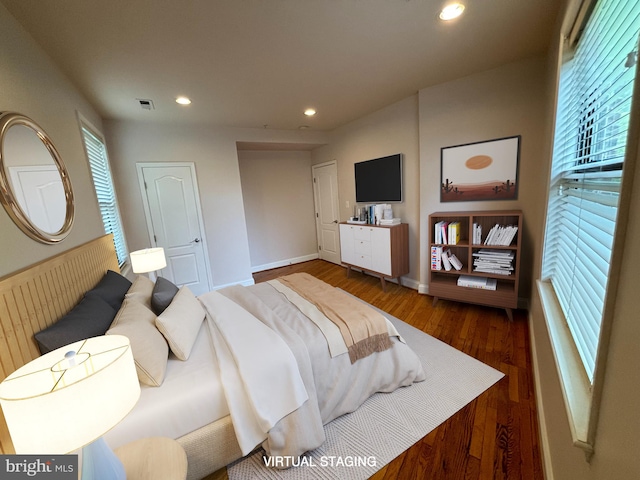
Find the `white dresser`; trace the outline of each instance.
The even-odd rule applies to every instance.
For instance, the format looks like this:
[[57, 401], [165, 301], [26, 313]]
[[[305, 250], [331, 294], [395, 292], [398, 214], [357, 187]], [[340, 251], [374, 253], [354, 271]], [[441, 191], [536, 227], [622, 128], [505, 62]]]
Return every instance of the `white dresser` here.
[[409, 273], [408, 236], [408, 224], [390, 226], [363, 225], [340, 223], [341, 262], [347, 266], [347, 272], [349, 276], [352, 267], [380, 276], [383, 289], [386, 289], [385, 278], [397, 278], [400, 285], [400, 276]]

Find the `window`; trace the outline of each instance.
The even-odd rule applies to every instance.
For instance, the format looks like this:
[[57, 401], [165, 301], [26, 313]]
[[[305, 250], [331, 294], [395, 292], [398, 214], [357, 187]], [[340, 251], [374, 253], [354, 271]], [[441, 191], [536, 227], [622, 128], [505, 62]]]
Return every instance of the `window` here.
[[573, 56], [561, 68], [546, 228], [542, 276], [550, 281], [578, 352], [589, 382], [593, 384], [597, 353], [608, 286], [610, 264], [615, 232], [635, 74], [640, 26], [640, 3], [635, 0], [600, 0], [596, 4], [575, 47], [568, 52]]
[[115, 248], [119, 264], [123, 266], [127, 258], [128, 254], [114, 188], [105, 145], [102, 136], [85, 122], [81, 120], [81, 130], [88, 159], [101, 215], [106, 233], [113, 233]]

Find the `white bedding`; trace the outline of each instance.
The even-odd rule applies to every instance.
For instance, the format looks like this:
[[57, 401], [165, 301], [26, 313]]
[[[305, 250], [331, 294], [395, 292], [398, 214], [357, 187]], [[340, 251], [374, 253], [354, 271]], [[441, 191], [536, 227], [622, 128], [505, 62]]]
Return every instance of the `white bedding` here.
[[200, 300], [207, 311], [206, 321], [209, 326], [220, 368], [221, 380], [232, 418], [237, 439], [243, 455], [247, 455], [259, 444], [267, 439], [267, 434], [282, 418], [301, 407], [309, 398], [299, 371], [295, 357], [284, 340], [276, 333], [232, 300], [215, 291], [200, 296]]
[[[247, 404], [255, 410], [260, 431], [254, 429], [256, 435], [238, 439], [245, 454], [260, 442], [269, 455], [300, 455], [321, 445], [325, 439], [323, 425], [343, 414], [354, 411], [374, 392], [389, 392], [425, 378], [419, 358], [397, 336], [392, 337], [393, 348], [375, 353], [352, 364], [347, 354], [332, 356], [323, 332], [279, 291], [267, 283], [246, 287], [229, 287], [217, 293], [208, 293], [199, 298], [207, 310], [209, 319], [203, 321], [188, 361], [181, 361], [171, 354], [163, 383], [160, 387], [143, 387], [139, 402], [129, 415], [104, 437], [112, 449], [142, 437], [161, 436], [177, 439], [229, 415], [237, 431], [246, 427], [244, 414], [228, 408], [227, 399], [236, 407], [236, 400], [226, 392], [219, 365], [230, 360], [215, 356], [225, 348], [234, 363], [259, 363], [266, 357], [272, 357], [262, 347], [265, 331], [275, 332], [285, 343], [284, 349], [295, 358], [295, 368], [304, 384], [300, 390], [300, 382], [280, 379], [278, 388], [264, 388], [264, 383], [277, 379], [268, 372], [276, 372], [281, 367], [264, 365], [263, 373], [252, 373], [253, 377], [264, 375], [262, 386], [250, 387], [254, 394]], [[212, 342], [210, 327], [218, 329], [220, 322], [213, 322], [211, 316], [222, 315], [221, 321], [227, 331], [243, 337], [235, 346], [221, 346]], [[275, 390], [282, 392], [299, 390], [294, 401], [275, 396]], [[235, 310], [239, 306], [246, 311], [244, 327], [235, 321], [241, 316]], [[242, 350], [252, 354], [248, 359], [231, 357]], [[217, 299], [214, 305], [207, 305], [206, 296]], [[243, 342], [250, 337], [255, 337], [248, 347]], [[241, 376], [235, 376], [238, 382], [243, 381]], [[263, 433], [269, 428], [266, 440]]]
[[162, 436], [176, 439], [229, 414], [229, 410], [220, 384], [219, 371], [208, 331], [203, 322], [188, 361], [180, 361], [172, 354], [170, 355], [164, 380], [161, 387], [142, 386], [140, 399], [130, 414], [121, 422], [104, 436], [111, 449], [143, 437]]

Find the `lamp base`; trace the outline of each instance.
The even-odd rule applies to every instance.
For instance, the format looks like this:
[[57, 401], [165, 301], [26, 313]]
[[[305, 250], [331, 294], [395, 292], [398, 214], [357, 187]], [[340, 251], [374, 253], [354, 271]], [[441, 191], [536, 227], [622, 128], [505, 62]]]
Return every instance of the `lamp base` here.
[[126, 480], [126, 474], [123, 464], [110, 448], [102, 437], [96, 440], [82, 449], [82, 480]]

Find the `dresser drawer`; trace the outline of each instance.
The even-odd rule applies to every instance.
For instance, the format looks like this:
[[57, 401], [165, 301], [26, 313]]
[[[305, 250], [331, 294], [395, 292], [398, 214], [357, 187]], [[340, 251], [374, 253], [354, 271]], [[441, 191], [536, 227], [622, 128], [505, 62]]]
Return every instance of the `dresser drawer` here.
[[371, 240], [371, 231], [372, 231], [371, 227], [356, 227], [354, 230], [354, 237], [356, 240], [360, 240], [370, 242]]
[[371, 256], [372, 252], [371, 242], [369, 241], [360, 240], [356, 239], [354, 242], [354, 249], [356, 254], [360, 255], [364, 255]]
[[365, 269], [371, 270], [372, 266], [372, 259], [371, 255], [357, 254], [356, 253], [355, 265], [359, 267], [361, 267]]

